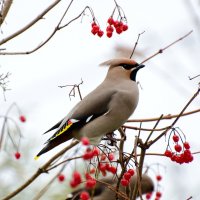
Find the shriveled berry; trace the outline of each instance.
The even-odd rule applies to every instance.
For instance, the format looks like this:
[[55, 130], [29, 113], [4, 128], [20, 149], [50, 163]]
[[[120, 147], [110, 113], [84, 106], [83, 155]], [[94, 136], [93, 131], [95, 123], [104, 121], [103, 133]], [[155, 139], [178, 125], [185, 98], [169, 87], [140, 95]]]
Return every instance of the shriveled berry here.
[[59, 174], [61, 175], [58, 175], [58, 178], [59, 182], [63, 182], [65, 180], [65, 176], [63, 174]]
[[125, 187], [129, 185], [129, 181], [123, 178], [121, 180], [121, 185]]
[[179, 140], [179, 136], [175, 134], [173, 136], [173, 140], [174, 142], [178, 142]]
[[89, 200], [90, 196], [88, 192], [84, 191], [82, 193], [81, 191], [80, 198], [82, 200]]
[[91, 168], [90, 170], [90, 174], [94, 174], [96, 170], [95, 168]]
[[82, 137], [81, 140], [82, 144], [86, 146], [88, 146], [90, 143], [89, 139], [86, 137]]
[[20, 159], [21, 155], [19, 152], [16, 152], [15, 154], [15, 158], [18, 159]]
[[183, 144], [185, 149], [190, 149], [190, 144], [188, 142], [184, 142]]
[[92, 28], [91, 32], [94, 36], [95, 35], [98, 33], [93, 29]]
[[181, 152], [182, 148], [181, 145], [177, 144], [174, 146], [174, 148], [176, 151], [177, 152]]
[[26, 122], [26, 117], [23, 115], [22, 114], [19, 118], [21, 122], [24, 122], [22, 123]]

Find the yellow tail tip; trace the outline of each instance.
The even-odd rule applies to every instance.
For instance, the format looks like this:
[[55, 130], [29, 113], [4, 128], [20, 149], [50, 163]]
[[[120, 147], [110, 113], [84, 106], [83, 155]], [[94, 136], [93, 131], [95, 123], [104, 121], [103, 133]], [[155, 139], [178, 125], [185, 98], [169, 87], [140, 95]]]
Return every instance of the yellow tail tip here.
[[34, 159], [37, 160], [38, 160], [39, 156], [35, 156]]

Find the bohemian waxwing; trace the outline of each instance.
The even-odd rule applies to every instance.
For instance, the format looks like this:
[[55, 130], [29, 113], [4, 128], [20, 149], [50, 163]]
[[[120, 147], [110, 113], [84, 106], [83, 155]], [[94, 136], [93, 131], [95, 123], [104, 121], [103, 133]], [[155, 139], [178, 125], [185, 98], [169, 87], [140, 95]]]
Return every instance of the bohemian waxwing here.
[[[105, 184], [98, 182], [97, 182], [94, 189], [91, 189], [81, 188], [77, 190], [76, 190], [71, 194], [67, 195], [67, 199], [65, 200], [79, 200], [80, 198], [79, 196], [82, 191], [86, 191], [89, 192], [90, 195], [93, 195], [93, 200], [116, 200], [116, 193], [107, 187], [106, 186]], [[152, 179], [148, 176], [144, 174], [143, 176], [142, 174], [141, 186], [141, 190], [142, 194], [153, 192], [154, 188], [154, 185]], [[117, 182], [117, 179], [113, 179], [113, 177], [107, 177], [99, 180], [102, 181], [109, 184], [109, 185], [116, 186]], [[130, 184], [130, 193], [132, 194], [135, 185], [137, 180], [137, 176], [134, 175], [131, 179]], [[119, 190], [119, 191], [125, 193], [126, 195], [126, 187], [124, 187], [120, 185]], [[119, 200], [124, 200], [124, 198], [119, 196]]]
[[116, 59], [108, 60], [100, 65], [109, 66], [106, 78], [97, 88], [90, 93], [71, 110], [67, 116], [47, 131], [45, 133], [56, 129], [55, 133], [46, 141], [47, 145], [39, 152], [35, 158], [36, 159], [41, 155], [64, 142], [68, 141], [70, 139], [75, 138], [79, 140], [83, 137], [87, 137], [92, 145], [98, 145], [105, 134], [110, 133], [114, 131], [124, 124], [134, 111], [138, 103], [138, 99], [139, 95], [138, 87], [136, 81], [136, 75], [139, 69], [143, 68], [145, 65], [140, 65], [133, 60], [125, 58], [120, 59]]

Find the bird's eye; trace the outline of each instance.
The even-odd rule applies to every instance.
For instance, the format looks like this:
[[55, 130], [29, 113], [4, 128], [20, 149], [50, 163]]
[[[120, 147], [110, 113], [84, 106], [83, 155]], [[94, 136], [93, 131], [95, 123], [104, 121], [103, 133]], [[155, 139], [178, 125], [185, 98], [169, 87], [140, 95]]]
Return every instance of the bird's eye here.
[[127, 70], [129, 70], [133, 68], [135, 68], [140, 64], [137, 63], [133, 65], [126, 64], [122, 64], [122, 67]]

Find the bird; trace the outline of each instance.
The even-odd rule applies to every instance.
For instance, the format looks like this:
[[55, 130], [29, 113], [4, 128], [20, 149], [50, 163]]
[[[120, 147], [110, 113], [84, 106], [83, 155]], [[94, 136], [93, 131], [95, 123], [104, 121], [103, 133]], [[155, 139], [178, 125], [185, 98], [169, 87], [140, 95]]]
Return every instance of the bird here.
[[[92, 189], [80, 188], [67, 195], [67, 199], [65, 200], [78, 200], [80, 199], [79, 196], [82, 191], [86, 191], [92, 196], [93, 196], [92, 200], [107, 200], [107, 199], [111, 200], [115, 200], [116, 198], [116, 193], [112, 190], [110, 189], [104, 184], [102, 182], [106, 183], [114, 187], [117, 185], [117, 179], [113, 179], [113, 177], [109, 176], [111, 177], [108, 177], [100, 179], [100, 182], [97, 181], [97, 182], [94, 189]], [[143, 194], [150, 193], [154, 191], [154, 184], [152, 180], [148, 175], [144, 174], [142, 175], [141, 184], [141, 193]], [[134, 189], [135, 184], [137, 183], [137, 176], [135, 175], [131, 178], [130, 183], [130, 194], [132, 194]], [[124, 187], [120, 185], [119, 190], [119, 191], [125, 193], [126, 195], [126, 187]], [[124, 200], [124, 198], [119, 195], [119, 200]], [[138, 193], [137, 197], [139, 195]]]
[[100, 142], [102, 137], [108, 133], [111, 133], [116, 130], [125, 123], [132, 114], [136, 108], [138, 103], [139, 95], [139, 91], [138, 86], [136, 82], [136, 78], [137, 72], [145, 66], [142, 64], [138, 64], [135, 60], [126, 58], [118, 58], [109, 60], [100, 64], [100, 66], [109, 66], [107, 74], [104, 80], [99, 86], [86, 96], [78, 103], [74, 107], [66, 116], [51, 128], [44, 133], [45, 134], [51, 131], [55, 131], [53, 135], [46, 141], [46, 145], [35, 157], [36, 161], [39, 157], [39, 156], [49, 151], [62, 143], [74, 138], [80, 141], [82, 137], [87, 137], [92, 145], [97, 146]]

